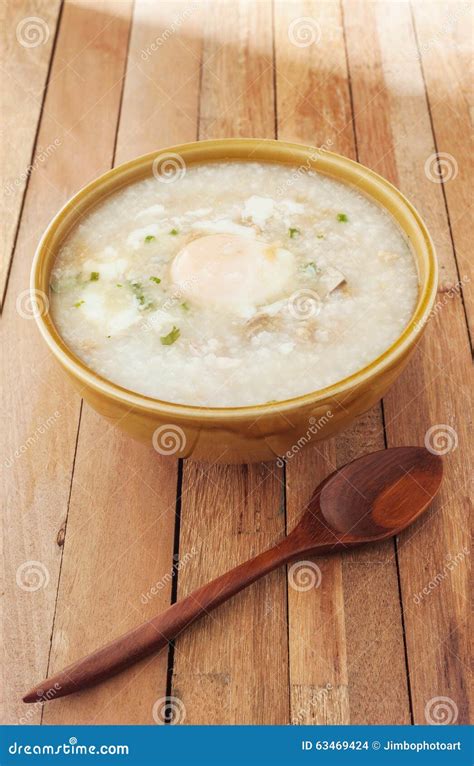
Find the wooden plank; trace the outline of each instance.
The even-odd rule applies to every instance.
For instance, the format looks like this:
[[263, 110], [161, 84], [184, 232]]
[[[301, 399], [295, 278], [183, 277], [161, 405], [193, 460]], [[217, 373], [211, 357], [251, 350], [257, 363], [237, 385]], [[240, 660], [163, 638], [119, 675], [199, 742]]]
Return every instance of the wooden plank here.
[[[106, 426], [101, 418], [85, 405], [81, 422], [51, 657], [51, 671], [55, 671], [108, 640], [169, 606], [173, 579], [173, 551], [177, 478], [177, 461], [159, 456], [152, 448], [134, 443], [131, 439]], [[180, 17], [182, 3], [155, 4], [139, 1], [135, 5], [129, 55], [115, 159], [116, 164], [159, 147], [171, 140], [179, 142], [194, 139], [196, 131], [199, 73], [199, 41], [193, 34], [199, 17], [185, 17], [175, 32], [144, 61], [142, 52]], [[168, 652], [164, 651], [95, 689], [83, 694], [59, 700], [45, 711], [44, 723], [76, 723], [153, 724], [154, 703], [166, 695]], [[171, 96], [180, 92], [179, 105]]]
[[122, 162], [135, 156], [177, 143], [195, 140], [197, 131], [196, 123], [199, 105], [199, 77], [201, 53], [201, 37], [202, 9], [196, 4], [188, 4], [176, 0], [157, 3], [152, 0], [140, 0], [136, 3], [124, 94], [123, 117], [120, 124], [118, 161]]
[[[30, 179], [7, 297], [3, 325], [5, 356], [10, 361], [4, 371], [8, 405], [3, 415], [8, 452], [5, 456], [13, 465], [4, 473], [7, 484], [6, 525], [9, 543], [6, 553], [6, 578], [14, 585], [17, 577], [21, 584], [9, 590], [7, 598], [6, 641], [10, 653], [6, 662], [6, 687], [9, 691], [6, 719], [10, 722], [39, 722], [40, 706], [25, 706], [20, 703], [21, 693], [46, 673], [51, 635], [79, 416], [80, 401], [49, 355], [35, 328], [27, 296], [32, 255], [40, 235], [48, 221], [72, 193], [94, 176], [106, 170], [111, 159], [128, 27], [124, 4], [96, 3], [68, 3], [65, 7], [38, 139], [39, 145], [47, 145], [59, 138], [59, 149]], [[94, 132], [85, 129], [85, 115], [96, 125]], [[38, 571], [37, 580], [25, 578], [29, 569]], [[28, 583], [42, 586], [35, 590], [27, 590]], [[40, 563], [20, 569], [28, 560]], [[21, 376], [17, 366], [17, 359], [22, 359]]]
[[3, 302], [24, 194], [30, 177], [35, 173], [38, 166], [44, 164], [58, 149], [56, 142], [43, 146], [36, 142], [36, 135], [56, 32], [61, 4], [60, 0], [27, 0], [21, 3], [3, 2], [0, 8], [2, 86], [0, 93], [2, 120], [2, 132], [0, 164], [3, 192], [0, 199], [0, 217], [2, 221], [2, 253], [0, 267], [0, 306]]
[[[413, 3], [416, 36], [418, 45], [417, 51], [420, 56], [437, 151], [425, 158], [425, 172], [433, 183], [443, 182], [449, 217], [449, 227], [442, 231], [443, 247], [450, 248], [450, 238], [453, 238], [458, 269], [459, 290], [463, 295], [471, 332], [471, 341], [474, 334], [474, 270], [471, 248], [473, 222], [472, 193], [473, 162], [472, 155], [472, 126], [473, 104], [472, 78], [473, 74], [472, 53], [472, 32], [473, 16], [472, 5], [466, 2], [439, 2], [421, 3]], [[441, 163], [438, 169], [437, 161]]]
[[207, 32], [202, 63], [202, 83], [199, 139], [243, 136], [274, 137], [274, 109], [272, 73], [273, 60], [271, 3], [267, 0], [254, 4], [245, 2], [240, 4], [234, 0], [228, 0], [218, 9], [209, 2], [206, 28]]
[[[315, 560], [307, 566], [319, 566], [321, 581], [320, 587], [302, 591], [295, 588], [294, 577], [289, 577], [290, 641], [290, 664], [292, 719], [295, 723], [342, 724], [406, 723], [410, 720], [394, 544], [387, 542], [363, 551]], [[277, 105], [279, 138], [309, 143], [356, 158], [341, 12], [337, 2], [315, 3], [287, 3], [282, 0], [276, 4]], [[288, 527], [292, 527], [319, 481], [339, 466], [361, 455], [384, 447], [382, 412], [378, 405], [361, 418], [339, 438], [310, 446], [307, 452], [299, 454], [287, 464]], [[371, 662], [368, 667], [366, 653], [370, 648]]]
[[[285, 577], [280, 570], [253, 586], [179, 637], [176, 643], [172, 694], [180, 699], [186, 711], [186, 724], [282, 724], [288, 722], [287, 643]], [[195, 587], [262, 550], [284, 534], [283, 490], [281, 473], [274, 465], [230, 466], [203, 466], [187, 461], [184, 467], [180, 538], [180, 555], [195, 549], [199, 551], [179, 574], [178, 596], [183, 597]], [[267, 1], [256, 4], [227, 2], [210, 6], [204, 24], [205, 38], [203, 57], [200, 138], [242, 135], [274, 136], [271, 5]]]
[[[441, 492], [430, 514], [401, 536], [399, 548], [400, 574], [414, 722], [420, 724], [435, 721], [444, 697], [448, 697], [449, 721], [463, 723], [468, 721], [467, 680], [468, 635], [465, 620], [467, 600], [467, 557], [463, 552], [467, 546], [468, 506], [470, 404], [468, 385], [471, 373], [468, 341], [460, 295], [443, 303], [428, 324], [426, 334], [412, 362], [384, 400], [388, 446], [429, 442], [433, 449], [458, 445], [455, 449], [447, 450], [445, 478]], [[423, 81], [409, 7], [348, 1], [344, 5], [349, 62], [355, 110], [355, 122], [361, 161], [395, 181], [422, 212], [437, 245], [443, 280], [455, 281], [456, 269], [450, 241], [443, 236], [448, 224], [441, 187], [429, 180], [424, 170], [425, 159], [435, 152]], [[362, 139], [369, 131], [374, 114], [385, 114], [391, 133], [384, 146]], [[452, 572], [449, 564], [451, 557], [457, 561]], [[381, 55], [381, 65], [375, 65], [374, 57]], [[364, 42], [368, 35], [371, 41], [370, 48]], [[435, 588], [429, 585], [437, 577]]]

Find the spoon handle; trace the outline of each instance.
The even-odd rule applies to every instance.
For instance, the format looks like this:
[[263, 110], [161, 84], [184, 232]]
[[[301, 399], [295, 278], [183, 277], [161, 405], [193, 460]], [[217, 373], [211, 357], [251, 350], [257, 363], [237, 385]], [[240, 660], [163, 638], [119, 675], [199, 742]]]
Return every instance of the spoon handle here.
[[42, 698], [53, 699], [71, 694], [105, 680], [138, 661], [166, 646], [172, 640], [187, 626], [263, 576], [299, 555], [299, 548], [288, 536], [274, 547], [245, 562], [196, 590], [155, 617], [123, 635], [91, 654], [72, 664], [54, 676], [42, 682], [28, 692], [23, 699], [27, 702], [35, 702]]

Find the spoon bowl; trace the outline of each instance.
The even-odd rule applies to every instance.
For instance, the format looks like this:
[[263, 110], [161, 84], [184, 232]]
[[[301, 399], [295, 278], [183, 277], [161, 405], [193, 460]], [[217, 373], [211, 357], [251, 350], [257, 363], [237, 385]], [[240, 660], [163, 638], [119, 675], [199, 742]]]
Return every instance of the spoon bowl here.
[[346, 542], [358, 543], [381, 539], [395, 535], [415, 520], [431, 502], [438, 490], [442, 479], [443, 467], [441, 458], [425, 449], [414, 447], [399, 447], [372, 453], [350, 463], [334, 473], [324, 484], [319, 495], [319, 503], [321, 515], [334, 533]]
[[300, 521], [290, 534], [271, 548], [201, 587], [157, 616], [84, 658], [79, 660], [51, 678], [42, 682], [25, 695], [24, 702], [36, 702], [40, 699], [58, 698], [103, 681], [137, 661], [164, 647], [190, 624], [277, 567], [304, 556], [326, 554], [394, 536], [414, 521], [428, 506], [438, 491], [442, 480], [442, 460], [422, 447], [399, 447], [369, 454], [348, 464], [325, 479], [315, 491]]

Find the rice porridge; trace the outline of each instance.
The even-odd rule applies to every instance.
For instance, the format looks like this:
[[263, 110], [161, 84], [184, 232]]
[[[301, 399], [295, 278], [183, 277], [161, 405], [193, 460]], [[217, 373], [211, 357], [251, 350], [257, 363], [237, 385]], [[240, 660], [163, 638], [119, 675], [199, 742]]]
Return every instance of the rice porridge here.
[[419, 288], [415, 261], [406, 238], [390, 215], [354, 188], [312, 171], [296, 174], [292, 166], [246, 161], [225, 161], [191, 166], [171, 183], [152, 176], [116, 192], [86, 214], [64, 241], [51, 274], [51, 305], [54, 322], [70, 349], [98, 374], [130, 390], [169, 402], [220, 407], [249, 405], [287, 399], [325, 387], [362, 368], [386, 350], [404, 330], [414, 310]]

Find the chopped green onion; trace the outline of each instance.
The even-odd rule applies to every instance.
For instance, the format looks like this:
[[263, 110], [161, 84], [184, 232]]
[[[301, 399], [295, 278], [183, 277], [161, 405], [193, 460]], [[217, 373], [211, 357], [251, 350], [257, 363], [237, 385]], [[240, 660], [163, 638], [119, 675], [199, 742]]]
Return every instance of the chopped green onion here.
[[86, 302], [83, 300], [81, 300], [73, 304], [75, 308], [78, 308]]
[[148, 310], [154, 308], [155, 304], [154, 301], [147, 298], [143, 290], [141, 282], [135, 281], [130, 281], [129, 283], [132, 290], [141, 308]]
[[99, 272], [93, 271], [90, 275], [90, 281], [98, 281], [100, 276]]
[[155, 241], [156, 237], [153, 235], [147, 235], [144, 240], [146, 244], [150, 242]]
[[120, 288], [124, 286], [120, 283], [118, 283], [117, 282], [116, 287]]
[[337, 220], [340, 222], [347, 222], [348, 220], [348, 216], [344, 213], [338, 213], [337, 216]]
[[186, 311], [190, 310], [188, 309], [190, 308], [188, 303], [187, 302], [183, 302], [181, 305], [182, 308]]
[[155, 276], [150, 276], [150, 281], [155, 282], [153, 283], [160, 284], [161, 283], [161, 279]]
[[296, 237], [296, 236], [300, 234], [300, 230], [296, 228], [290, 227], [288, 230], [289, 237], [292, 239]]
[[317, 233], [316, 237], [319, 239], [323, 239], [325, 238], [325, 234], [323, 233]]
[[315, 273], [315, 274], [319, 272], [320, 270], [314, 261], [313, 261], [306, 263], [304, 266], [305, 269], [309, 269]]
[[177, 229], [176, 228], [172, 228], [174, 229], [170, 230], [169, 234], [174, 236], [178, 234], [179, 233]]
[[166, 345], [171, 345], [179, 338], [180, 334], [180, 329], [175, 326], [173, 326], [172, 330], [165, 336], [160, 337], [161, 344]]

